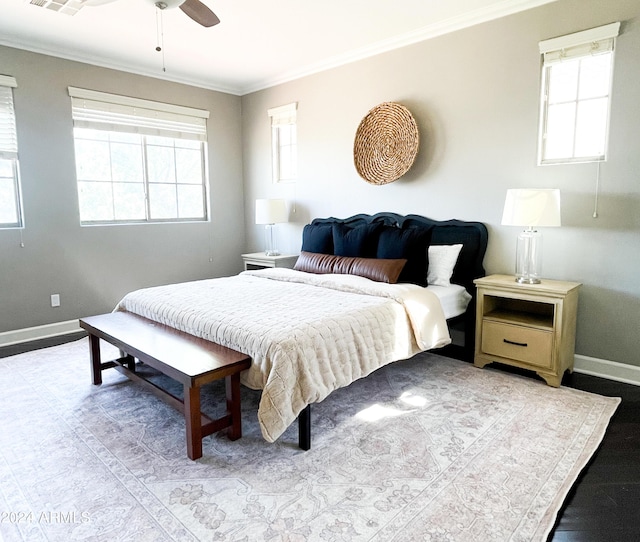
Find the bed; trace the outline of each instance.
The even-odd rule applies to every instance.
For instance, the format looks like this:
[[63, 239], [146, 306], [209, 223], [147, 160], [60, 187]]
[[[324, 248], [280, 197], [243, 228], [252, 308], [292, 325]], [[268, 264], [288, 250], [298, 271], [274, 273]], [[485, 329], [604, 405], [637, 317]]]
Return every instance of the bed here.
[[305, 233], [311, 237], [310, 242], [312, 251], [335, 251], [333, 245], [328, 242], [325, 233], [324, 244], [322, 234], [313, 236], [313, 227], [321, 231], [333, 230], [335, 223], [347, 228], [373, 224], [381, 224], [402, 229], [425, 229], [431, 233], [428, 237], [429, 253], [436, 249], [446, 250], [461, 245], [461, 249], [454, 262], [452, 274], [447, 282], [445, 277], [443, 282], [464, 288], [470, 297], [467, 305], [463, 303], [464, 297], [460, 295], [460, 289], [450, 288], [445, 292], [439, 284], [428, 283], [430, 288], [440, 290], [441, 301], [452, 304], [451, 310], [445, 311], [450, 331], [458, 331], [462, 341], [455, 355], [469, 361], [473, 361], [475, 341], [475, 310], [476, 290], [474, 280], [485, 275], [483, 262], [488, 242], [488, 231], [483, 223], [478, 222], [455, 220], [440, 221], [417, 215], [404, 216], [389, 212], [372, 215], [360, 214], [345, 219], [333, 218], [319, 218], [312, 221], [303, 234], [303, 250], [305, 246]]
[[[463, 321], [469, 334], [473, 328], [473, 279], [485, 274], [482, 264], [487, 242], [487, 230], [481, 223], [452, 220], [441, 222], [415, 215], [401, 216], [389, 212], [375, 215], [357, 215], [346, 219], [328, 218], [314, 220], [304, 228], [300, 257], [294, 269], [269, 269], [243, 272], [239, 275], [143, 289], [127, 294], [118, 304], [115, 311], [127, 311], [198, 337], [247, 354], [252, 360], [251, 367], [240, 375], [242, 384], [262, 391], [258, 415], [263, 437], [273, 443], [298, 418], [300, 431], [300, 448], [310, 447], [310, 405], [323, 400], [333, 391], [369, 374], [385, 364], [411, 357], [421, 351], [443, 347], [451, 343], [449, 327]], [[429, 255], [441, 248], [448, 252], [455, 246], [455, 259], [449, 255], [449, 285], [458, 290], [446, 315], [441, 299], [451, 288], [445, 285], [427, 287]]]

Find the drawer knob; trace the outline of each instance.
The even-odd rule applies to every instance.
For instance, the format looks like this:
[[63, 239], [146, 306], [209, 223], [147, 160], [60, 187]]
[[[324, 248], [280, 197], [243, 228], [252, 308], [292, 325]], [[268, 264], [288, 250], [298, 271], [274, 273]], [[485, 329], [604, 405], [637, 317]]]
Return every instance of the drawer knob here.
[[517, 346], [526, 347], [529, 345], [527, 343], [523, 343], [507, 340], [509, 339], [503, 339], [503, 342], [509, 344]]

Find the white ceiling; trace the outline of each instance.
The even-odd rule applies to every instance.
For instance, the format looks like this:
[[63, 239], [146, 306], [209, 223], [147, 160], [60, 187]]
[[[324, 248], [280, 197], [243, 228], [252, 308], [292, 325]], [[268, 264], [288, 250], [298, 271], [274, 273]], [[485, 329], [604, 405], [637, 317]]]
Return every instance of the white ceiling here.
[[164, 54], [155, 50], [158, 43], [157, 11], [152, 0], [119, 0], [98, 6], [85, 6], [73, 17], [29, 4], [29, 0], [0, 0], [0, 44], [98, 65], [241, 95], [362, 58], [513, 13], [555, 1], [547, 0], [316, 0], [201, 0], [222, 19], [219, 25], [209, 28], [198, 25], [177, 8], [165, 10], [162, 14]]

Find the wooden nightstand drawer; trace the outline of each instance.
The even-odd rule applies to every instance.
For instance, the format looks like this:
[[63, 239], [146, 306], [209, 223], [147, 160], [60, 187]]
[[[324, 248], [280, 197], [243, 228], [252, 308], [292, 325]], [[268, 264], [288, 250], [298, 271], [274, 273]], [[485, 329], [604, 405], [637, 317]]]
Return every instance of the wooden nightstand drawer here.
[[552, 332], [515, 325], [493, 322], [485, 320], [483, 324], [482, 342], [481, 347], [484, 353], [520, 361], [537, 367], [552, 368], [552, 356], [553, 336]]

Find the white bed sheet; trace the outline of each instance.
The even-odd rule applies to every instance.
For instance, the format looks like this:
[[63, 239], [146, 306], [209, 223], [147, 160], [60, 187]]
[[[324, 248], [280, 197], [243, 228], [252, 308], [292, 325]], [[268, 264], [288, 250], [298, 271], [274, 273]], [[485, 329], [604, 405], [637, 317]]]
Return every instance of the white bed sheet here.
[[428, 285], [427, 290], [434, 292], [440, 301], [446, 320], [462, 314], [466, 311], [472, 297], [469, 293], [463, 286], [455, 284], [451, 284], [447, 286]]
[[252, 366], [241, 374], [242, 382], [253, 389], [263, 389], [258, 416], [264, 438], [271, 442], [277, 439], [308, 404], [321, 401], [333, 391], [369, 374], [385, 364], [407, 358], [422, 350], [444, 346], [451, 341], [440, 303], [435, 294], [415, 285], [389, 285], [350, 275], [315, 275], [287, 269], [267, 269], [247, 272], [235, 276], [149, 288], [132, 292], [123, 298], [115, 309], [128, 311], [222, 345], [244, 352], [252, 358]]

